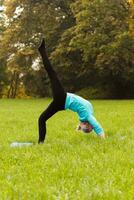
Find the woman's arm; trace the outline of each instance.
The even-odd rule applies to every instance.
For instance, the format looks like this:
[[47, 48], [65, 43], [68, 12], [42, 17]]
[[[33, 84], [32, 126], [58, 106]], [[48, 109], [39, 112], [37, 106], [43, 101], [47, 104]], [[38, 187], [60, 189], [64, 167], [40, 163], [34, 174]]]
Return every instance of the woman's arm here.
[[100, 124], [93, 115], [89, 115], [88, 120], [89, 123], [93, 128], [96, 134], [101, 138], [105, 138], [105, 134], [103, 129], [101, 125]]

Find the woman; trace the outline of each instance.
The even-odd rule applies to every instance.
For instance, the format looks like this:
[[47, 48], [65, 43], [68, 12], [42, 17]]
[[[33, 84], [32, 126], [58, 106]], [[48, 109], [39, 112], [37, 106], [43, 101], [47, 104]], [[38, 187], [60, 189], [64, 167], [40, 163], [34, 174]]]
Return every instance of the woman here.
[[77, 130], [81, 130], [84, 132], [88, 133], [94, 130], [98, 136], [102, 137], [100, 138], [105, 138], [105, 135], [103, 130], [101, 126], [98, 122], [93, 115], [93, 108], [91, 103], [83, 98], [74, 94], [70, 93], [66, 93], [59, 80], [56, 73], [53, 68], [50, 62], [46, 53], [45, 44], [44, 38], [39, 49], [38, 49], [42, 58], [44, 66], [48, 74], [51, 83], [53, 98], [53, 100], [45, 111], [40, 115], [38, 123], [39, 123], [39, 138], [38, 143], [43, 143], [45, 139], [46, 133], [46, 121], [56, 113], [59, 111], [69, 109], [75, 112], [77, 112], [79, 117], [80, 123]]

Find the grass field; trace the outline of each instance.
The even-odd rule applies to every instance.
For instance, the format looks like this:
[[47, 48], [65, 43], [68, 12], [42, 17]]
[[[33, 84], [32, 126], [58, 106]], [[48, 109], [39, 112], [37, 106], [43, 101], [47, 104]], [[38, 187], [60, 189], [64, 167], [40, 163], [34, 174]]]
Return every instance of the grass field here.
[[[37, 145], [38, 135], [38, 129], [37, 125], [38, 117], [50, 101], [50, 99], [42, 100], [34, 99], [36, 100], [0, 100], [0, 200], [8, 200], [12, 199], [21, 200], [88, 200], [134, 200], [134, 101], [92, 101], [97, 118], [103, 126], [108, 136], [107, 140], [101, 140], [93, 133], [89, 135], [87, 134], [76, 132], [75, 129], [78, 123], [77, 115], [69, 111], [60, 112], [52, 117], [47, 123], [47, 136], [44, 145]], [[31, 141], [35, 143], [32, 147], [12, 148], [10, 147], [10, 143], [14, 141]]]

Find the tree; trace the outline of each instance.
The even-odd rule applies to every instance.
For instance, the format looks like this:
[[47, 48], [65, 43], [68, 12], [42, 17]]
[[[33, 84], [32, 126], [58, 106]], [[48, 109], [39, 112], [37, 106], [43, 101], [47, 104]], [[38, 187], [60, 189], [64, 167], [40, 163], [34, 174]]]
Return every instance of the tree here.
[[[76, 0], [71, 6], [72, 11], [76, 19], [76, 25], [65, 31], [62, 37], [59, 47], [56, 51], [62, 56], [62, 60], [67, 60], [66, 57], [69, 54], [73, 55], [74, 52], [79, 52], [78, 57], [80, 54], [82, 59], [81, 61], [82, 67], [78, 65], [78, 76], [81, 76], [83, 81], [83, 87], [88, 87], [88, 85], [96, 85], [100, 84], [107, 85], [108, 89], [110, 89], [114, 97], [123, 97], [125, 91], [127, 93], [126, 87], [129, 79], [132, 83], [132, 78], [134, 74], [132, 67], [134, 63], [133, 42], [133, 38], [129, 37], [129, 31], [128, 20], [130, 12], [130, 6], [127, 1], [123, 0], [114, 1], [106, 0], [91, 0], [93, 1], [86, 0], [84, 1], [80, 0]], [[69, 46], [65, 55], [64, 53], [64, 46]], [[68, 64], [70, 61], [68, 59]], [[118, 83], [120, 79], [120, 84]]]
[[[17, 89], [22, 83], [28, 95], [33, 95], [44, 96], [48, 94], [48, 79], [42, 66], [41, 62], [38, 62], [38, 71], [35, 71], [34, 64], [39, 57], [37, 50], [42, 38], [45, 37], [47, 44], [47, 50], [50, 58], [60, 78], [67, 89], [74, 92], [86, 87], [107, 87], [113, 97], [123, 97], [123, 95], [129, 96], [132, 90], [133, 80], [133, 65], [134, 61], [133, 50], [133, 25], [132, 20], [133, 4], [129, 4], [127, 0], [67, 0], [48, 0], [13, 0], [15, 1], [5, 0], [4, 4], [6, 7], [5, 13], [7, 18], [2, 17], [3, 25], [1, 30], [2, 38], [0, 38], [0, 59], [4, 60], [8, 75], [9, 85], [9, 93], [12, 93], [10, 88], [14, 87], [14, 98], [17, 94]], [[44, 82], [46, 86], [46, 90], [44, 93]]]
[[[4, 96], [3, 95], [4, 86], [7, 84], [7, 80], [6, 69], [6, 64], [7, 64], [5, 59], [4, 58], [0, 58], [0, 97]], [[1, 42], [3, 35], [4, 29], [5, 31], [4, 22], [4, 16], [3, 11], [4, 13], [3, 1], [0, 1], [0, 42]]]
[[130, 36], [131, 34], [133, 38], [134, 36], [134, 0], [128, 0], [128, 2], [129, 2], [131, 7], [130, 14], [129, 22]]
[[[5, 24], [6, 24], [6, 28], [4, 32], [3, 37], [1, 41], [1, 49], [0, 47], [1, 58], [5, 58], [8, 62], [8, 71], [10, 75], [10, 88], [14, 87], [16, 88], [15, 84], [11, 84], [14, 82], [13, 77], [16, 79], [14, 75], [17, 73], [19, 78], [19, 73], [27, 74], [27, 73], [31, 72], [31, 66], [34, 61], [38, 56], [37, 51], [38, 46], [42, 37], [49, 38], [54, 31], [58, 25], [57, 21], [59, 20], [60, 16], [60, 12], [57, 12], [53, 3], [50, 4], [46, 1], [26, 1], [17, 0], [13, 1], [5, 0], [4, 4], [6, 8], [5, 13], [7, 18]], [[26, 61], [30, 59], [30, 63]], [[19, 83], [19, 81], [16, 82]], [[19, 65], [18, 63], [19, 60]], [[10, 95], [10, 90], [9, 93]], [[12, 95], [15, 96], [17, 95]]]

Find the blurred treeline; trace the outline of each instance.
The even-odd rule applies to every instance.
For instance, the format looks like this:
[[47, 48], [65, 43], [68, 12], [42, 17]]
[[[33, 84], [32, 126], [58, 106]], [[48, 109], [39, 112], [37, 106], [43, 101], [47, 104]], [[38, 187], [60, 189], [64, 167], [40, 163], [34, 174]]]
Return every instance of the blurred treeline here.
[[76, 92], [90, 98], [134, 98], [134, 0], [0, 0], [0, 9], [0, 97], [16, 98], [17, 97], [43, 97], [51, 95], [48, 78], [43, 66], [37, 50], [42, 38], [45, 37], [49, 57], [63, 84], [68, 92]]

